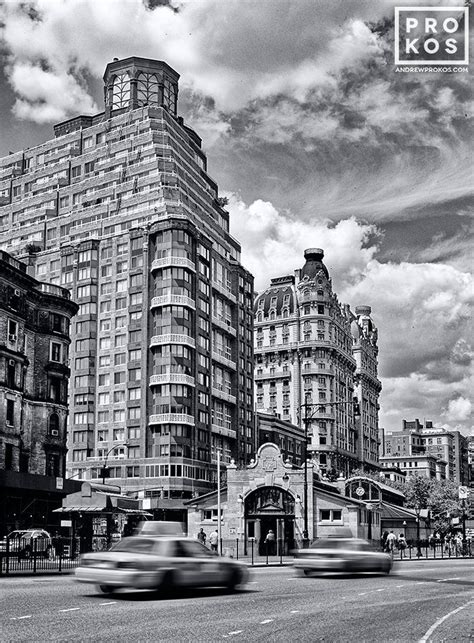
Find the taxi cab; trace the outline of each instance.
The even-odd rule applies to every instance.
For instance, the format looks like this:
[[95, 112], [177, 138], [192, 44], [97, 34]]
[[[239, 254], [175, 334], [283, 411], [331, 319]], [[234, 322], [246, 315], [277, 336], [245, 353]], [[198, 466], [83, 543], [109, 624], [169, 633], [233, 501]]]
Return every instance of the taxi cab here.
[[119, 588], [154, 589], [163, 594], [179, 588], [205, 586], [221, 586], [233, 590], [247, 581], [249, 576], [247, 567], [244, 563], [228, 558], [218, 556], [197, 540], [190, 538], [175, 536], [142, 536], [138, 535], [123, 539], [108, 551], [92, 553], [82, 555], [75, 573], [75, 578], [78, 582], [95, 584], [103, 593], [110, 593]]

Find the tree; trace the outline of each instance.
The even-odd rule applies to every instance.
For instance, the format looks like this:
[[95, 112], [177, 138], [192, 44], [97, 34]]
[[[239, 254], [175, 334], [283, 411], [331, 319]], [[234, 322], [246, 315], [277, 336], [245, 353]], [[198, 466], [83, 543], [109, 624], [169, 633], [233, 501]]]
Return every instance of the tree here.
[[429, 511], [428, 523], [430, 528], [443, 534], [449, 532], [451, 528], [451, 517], [462, 517], [462, 504], [458, 497], [458, 486], [452, 480], [439, 480], [417, 475], [408, 476], [404, 482], [397, 482], [382, 478], [378, 475], [358, 469], [352, 472], [350, 476], [362, 476], [387, 485], [402, 492], [405, 496], [405, 506], [416, 511], [425, 510]]

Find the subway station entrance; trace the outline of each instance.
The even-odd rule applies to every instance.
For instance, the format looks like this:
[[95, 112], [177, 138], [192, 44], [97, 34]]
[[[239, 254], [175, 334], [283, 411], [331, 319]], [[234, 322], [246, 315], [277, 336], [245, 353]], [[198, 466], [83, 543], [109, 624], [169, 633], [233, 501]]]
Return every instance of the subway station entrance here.
[[[264, 486], [250, 493], [245, 500], [245, 540], [247, 545], [253, 538], [259, 555], [286, 555], [294, 548], [295, 530], [294, 524], [295, 518], [295, 501], [291, 493], [279, 487], [271, 486]], [[275, 539], [267, 538], [269, 532], [273, 532]]]

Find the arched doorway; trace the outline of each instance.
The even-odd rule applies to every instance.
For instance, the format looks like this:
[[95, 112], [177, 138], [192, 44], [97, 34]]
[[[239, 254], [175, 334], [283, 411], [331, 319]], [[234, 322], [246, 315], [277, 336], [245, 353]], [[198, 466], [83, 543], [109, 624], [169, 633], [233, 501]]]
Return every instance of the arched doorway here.
[[[264, 555], [268, 552], [271, 555], [280, 554], [287, 554], [294, 546], [295, 499], [287, 490], [274, 486], [264, 486], [250, 493], [245, 499], [245, 541], [254, 538], [257, 544], [259, 554]], [[265, 544], [265, 537], [271, 529], [275, 535], [275, 545], [270, 545]]]

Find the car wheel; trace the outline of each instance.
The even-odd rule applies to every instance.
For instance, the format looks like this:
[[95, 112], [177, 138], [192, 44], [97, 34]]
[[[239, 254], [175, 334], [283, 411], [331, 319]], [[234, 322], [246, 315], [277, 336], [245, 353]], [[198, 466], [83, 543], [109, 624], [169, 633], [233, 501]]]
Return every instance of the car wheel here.
[[157, 590], [160, 595], [163, 595], [166, 591], [169, 593], [173, 591], [175, 585], [175, 581], [173, 573], [170, 569], [164, 573], [164, 574], [159, 583], [157, 587]]
[[226, 584], [227, 589], [231, 590], [235, 590], [235, 589], [242, 581], [242, 575], [241, 571], [237, 569], [233, 569], [230, 574], [229, 578]]
[[303, 574], [306, 576], [310, 576], [311, 574], [311, 570], [307, 569], [303, 569]]
[[105, 594], [109, 594], [113, 593], [114, 589], [116, 589], [112, 586], [108, 585], [99, 585], [98, 587], [101, 592]]

